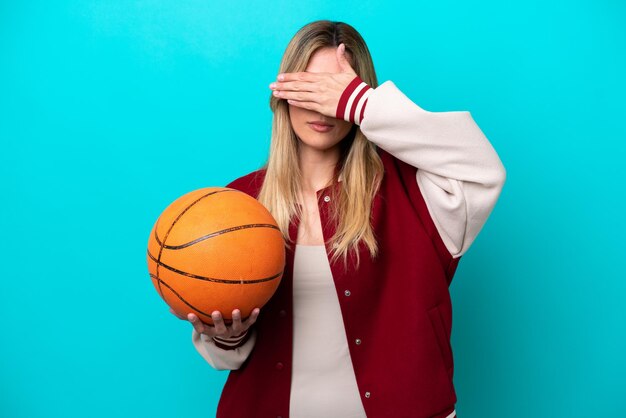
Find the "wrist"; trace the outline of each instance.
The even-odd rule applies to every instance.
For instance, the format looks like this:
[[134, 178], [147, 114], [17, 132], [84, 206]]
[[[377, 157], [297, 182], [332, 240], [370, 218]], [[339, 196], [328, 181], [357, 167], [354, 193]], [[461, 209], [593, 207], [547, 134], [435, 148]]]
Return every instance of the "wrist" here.
[[231, 350], [239, 347], [243, 345], [247, 340], [249, 336], [248, 329], [242, 333], [236, 336], [225, 338], [226, 337], [213, 336], [212, 338], [215, 344], [220, 348], [227, 350]]
[[369, 95], [373, 89], [367, 84], [357, 75], [344, 90], [339, 101], [336, 112], [336, 118], [341, 119], [360, 125], [362, 122], [365, 109]]

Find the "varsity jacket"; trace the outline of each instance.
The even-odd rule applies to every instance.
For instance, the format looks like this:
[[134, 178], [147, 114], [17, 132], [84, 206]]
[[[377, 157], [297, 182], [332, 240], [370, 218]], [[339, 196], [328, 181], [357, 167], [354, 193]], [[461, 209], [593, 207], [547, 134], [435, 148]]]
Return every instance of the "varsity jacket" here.
[[[347, 270], [340, 259], [331, 266], [358, 388], [367, 417], [454, 418], [457, 398], [453, 382], [454, 362], [451, 346], [452, 310], [449, 287], [460, 260], [475, 239], [498, 200], [506, 178], [506, 171], [496, 152], [468, 111], [431, 112], [421, 108], [401, 92], [391, 80], [368, 92], [359, 127], [363, 134], [376, 145], [384, 166], [384, 176], [372, 208], [372, 223], [380, 249], [378, 259], [372, 260], [365, 246], [360, 247], [360, 265], [357, 270], [351, 253]], [[192, 340], [196, 349], [215, 369], [230, 369], [217, 409], [217, 418], [289, 417], [293, 330], [292, 310], [293, 250], [287, 249], [284, 273], [277, 291], [261, 311], [256, 323], [238, 340], [213, 339], [192, 330]], [[325, 242], [335, 233], [335, 226], [329, 220], [332, 190], [343, 187], [340, 180], [316, 192]], [[226, 185], [257, 198], [266, 170], [260, 169], [239, 178]], [[297, 237], [298, 219], [291, 222], [289, 233], [295, 243]]]

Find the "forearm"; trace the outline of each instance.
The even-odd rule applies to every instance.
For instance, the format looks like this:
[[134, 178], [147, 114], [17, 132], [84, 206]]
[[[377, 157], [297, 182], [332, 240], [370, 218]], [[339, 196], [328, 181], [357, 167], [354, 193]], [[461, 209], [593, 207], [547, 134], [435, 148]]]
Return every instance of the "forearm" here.
[[389, 80], [373, 90], [357, 76], [343, 93], [337, 109], [337, 115], [360, 125], [361, 132], [371, 141], [398, 159], [416, 168], [413, 184], [417, 183], [440, 235], [451, 255], [457, 257], [465, 253], [479, 232], [496, 203], [504, 184], [506, 172], [498, 155], [468, 111], [432, 112], [426, 111], [413, 102]]
[[363, 118], [360, 123], [360, 129], [368, 139], [398, 158], [415, 167], [446, 178], [496, 187], [504, 182], [505, 169], [497, 153], [476, 123], [468, 111], [431, 112], [421, 108], [400, 91], [391, 80], [370, 91], [364, 107]]

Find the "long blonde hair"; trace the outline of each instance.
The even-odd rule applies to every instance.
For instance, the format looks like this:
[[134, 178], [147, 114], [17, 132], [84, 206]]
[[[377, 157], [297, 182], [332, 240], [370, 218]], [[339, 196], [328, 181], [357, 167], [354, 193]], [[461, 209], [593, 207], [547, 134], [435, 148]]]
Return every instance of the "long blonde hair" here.
[[[371, 223], [371, 210], [374, 197], [379, 188], [383, 173], [383, 164], [376, 150], [376, 146], [362, 134], [359, 127], [355, 124], [348, 135], [340, 142], [341, 154], [332, 182], [342, 180], [339, 196], [333, 196], [333, 202], [337, 202], [330, 214], [331, 221], [336, 225], [336, 234], [325, 242], [332, 249], [331, 262], [342, 256], [346, 267], [348, 251], [354, 251], [359, 266], [359, 244], [364, 243], [373, 259], [378, 253], [378, 246]], [[298, 139], [291, 125], [288, 104], [285, 100], [270, 95], [270, 106], [273, 112], [272, 134], [268, 159], [264, 166], [266, 173], [258, 198], [275, 218], [289, 248], [292, 242], [289, 235], [289, 226], [293, 218], [302, 219], [302, 212], [297, 202], [302, 180], [298, 155]], [[378, 84], [370, 53], [362, 37], [353, 27], [345, 23], [326, 20], [319, 20], [307, 24], [296, 33], [287, 46], [280, 65], [279, 72], [304, 72], [311, 57], [319, 48], [337, 47], [344, 42], [348, 59], [352, 67], [362, 80], [375, 89]]]

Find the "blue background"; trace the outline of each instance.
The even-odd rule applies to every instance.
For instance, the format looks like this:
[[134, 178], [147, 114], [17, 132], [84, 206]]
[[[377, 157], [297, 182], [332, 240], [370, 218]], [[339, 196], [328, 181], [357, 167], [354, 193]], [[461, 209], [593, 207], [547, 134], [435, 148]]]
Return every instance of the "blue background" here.
[[130, 417], [213, 416], [227, 372], [215, 372], [191, 346], [191, 325], [171, 315], [149, 280], [145, 259], [147, 237], [155, 219], [172, 200], [199, 187], [220, 186], [261, 166], [267, 155], [271, 124], [268, 83], [274, 80], [285, 45], [301, 26], [316, 19], [342, 20], [359, 30], [370, 47], [381, 83], [390, 79], [415, 102], [430, 111], [469, 110], [499, 154], [507, 170], [507, 182], [497, 206], [473, 246], [461, 262], [451, 288], [454, 310], [452, 341], [460, 418], [622, 416], [626, 359], [623, 253], [624, 220], [622, 204], [625, 146], [626, 7], [619, 1], [429, 2], [160, 1], [4, 1], [0, 6], [0, 155], [2, 283], [0, 365], [0, 415], [4, 417]]

